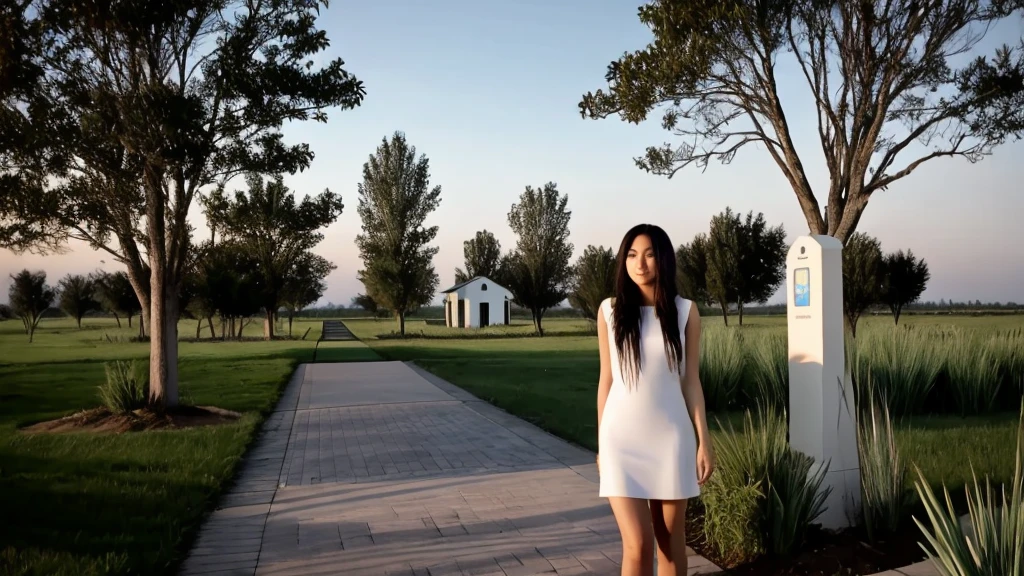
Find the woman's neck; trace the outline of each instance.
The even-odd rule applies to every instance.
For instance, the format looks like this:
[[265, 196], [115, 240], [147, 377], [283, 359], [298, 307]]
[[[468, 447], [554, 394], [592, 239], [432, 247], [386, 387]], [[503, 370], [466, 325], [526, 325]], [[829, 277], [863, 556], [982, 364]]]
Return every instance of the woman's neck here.
[[641, 297], [642, 305], [647, 306], [654, 306], [656, 301], [655, 298], [655, 291], [653, 286], [649, 285], [639, 286]]

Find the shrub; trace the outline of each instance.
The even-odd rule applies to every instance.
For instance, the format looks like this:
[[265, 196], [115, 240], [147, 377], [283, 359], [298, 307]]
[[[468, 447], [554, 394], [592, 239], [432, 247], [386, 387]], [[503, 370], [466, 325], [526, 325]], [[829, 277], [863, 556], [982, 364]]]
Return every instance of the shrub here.
[[983, 492], [975, 474], [973, 485], [966, 488], [970, 529], [965, 531], [954, 509], [948, 492], [944, 485], [945, 506], [941, 505], [919, 469], [916, 485], [917, 491], [923, 501], [931, 526], [930, 532], [916, 517], [916, 522], [928, 542], [920, 545], [943, 576], [1024, 576], [1024, 462], [1024, 404], [1023, 402], [1018, 427], [1015, 471], [1009, 495], [1004, 486], [999, 501], [987, 477]]
[[703, 521], [703, 529], [705, 540], [715, 551], [723, 567], [730, 567], [749, 562], [764, 554], [764, 545], [760, 527], [760, 509], [763, 496], [762, 487], [759, 483], [749, 484], [737, 484], [722, 479], [721, 471], [717, 471], [702, 489], [701, 500], [706, 510]]
[[904, 519], [908, 516], [913, 494], [908, 484], [907, 466], [899, 454], [888, 408], [884, 399], [868, 403], [867, 409], [863, 409], [858, 428], [858, 449], [860, 464], [862, 503], [861, 509], [862, 523], [871, 542], [897, 533]]
[[117, 361], [105, 363], [106, 381], [98, 387], [101, 402], [112, 414], [126, 414], [145, 406], [148, 389], [148, 371], [140, 368], [144, 366], [133, 361]]
[[[789, 447], [786, 435], [786, 421], [784, 416], [769, 406], [758, 409], [757, 420], [747, 410], [743, 433], [738, 433], [729, 424], [717, 441], [718, 467], [716, 484], [709, 484], [708, 497], [702, 497], [705, 509], [704, 537], [725, 559], [738, 562], [752, 560], [754, 556], [767, 551], [777, 555], [788, 555], [802, 544], [807, 527], [823, 512], [828, 490], [819, 491], [827, 468], [823, 465], [812, 475], [813, 460]], [[735, 541], [742, 536], [750, 540], [738, 546]], [[751, 507], [751, 498], [757, 503]]]
[[749, 364], [752, 388], [747, 394], [752, 406], [761, 403], [783, 411], [789, 402], [789, 371], [787, 334], [783, 332], [773, 332], [761, 336], [747, 347], [749, 351]]
[[991, 347], [982, 345], [973, 334], [959, 331], [946, 340], [946, 358], [945, 367], [946, 377], [956, 409], [963, 415], [989, 412], [994, 409], [1001, 383], [997, 358]]
[[705, 398], [707, 411], [724, 411], [734, 404], [743, 378], [745, 366], [739, 335], [734, 329], [723, 327], [711, 326], [704, 329], [701, 336], [700, 369], [700, 376]]

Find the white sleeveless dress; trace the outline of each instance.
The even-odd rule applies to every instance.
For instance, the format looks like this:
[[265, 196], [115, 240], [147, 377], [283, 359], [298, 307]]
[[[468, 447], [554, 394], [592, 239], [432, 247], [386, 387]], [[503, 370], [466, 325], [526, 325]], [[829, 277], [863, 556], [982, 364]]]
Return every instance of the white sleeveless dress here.
[[[688, 499], [700, 495], [696, 467], [696, 438], [681, 387], [679, 374], [671, 371], [668, 364], [659, 320], [653, 307], [643, 307], [641, 315], [640, 344], [643, 367], [637, 384], [629, 388], [623, 376], [615, 343], [611, 299], [606, 299], [600, 307], [608, 327], [612, 382], [601, 420], [599, 431], [600, 479], [599, 496], [668, 500]], [[685, 329], [692, 302], [677, 296], [676, 305], [685, 365]]]

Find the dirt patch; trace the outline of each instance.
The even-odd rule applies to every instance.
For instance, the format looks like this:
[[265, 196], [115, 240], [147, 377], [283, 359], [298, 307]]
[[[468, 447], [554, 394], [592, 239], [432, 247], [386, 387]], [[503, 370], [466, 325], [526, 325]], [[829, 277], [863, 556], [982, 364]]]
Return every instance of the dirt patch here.
[[83, 411], [58, 419], [35, 424], [22, 429], [27, 433], [53, 433], [82, 431], [119, 433], [163, 429], [178, 429], [226, 424], [237, 421], [241, 417], [240, 413], [209, 406], [179, 406], [160, 414], [144, 409], [137, 410], [127, 414], [113, 414], [105, 408], [97, 408]]

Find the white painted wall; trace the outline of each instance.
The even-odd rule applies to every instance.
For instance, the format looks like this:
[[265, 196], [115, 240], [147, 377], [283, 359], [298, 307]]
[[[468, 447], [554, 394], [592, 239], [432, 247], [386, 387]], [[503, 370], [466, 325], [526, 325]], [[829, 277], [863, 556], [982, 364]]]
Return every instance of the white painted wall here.
[[[473, 328], [479, 328], [481, 320], [480, 309], [480, 304], [484, 302], [488, 303], [489, 325], [500, 325], [505, 323], [504, 319], [505, 301], [513, 299], [510, 291], [490, 280], [485, 278], [480, 278], [447, 295], [447, 300], [453, 311], [452, 317], [457, 324], [458, 320], [457, 306], [460, 299], [465, 309], [464, 327]], [[446, 324], [450, 326], [451, 324], [446, 317]]]

